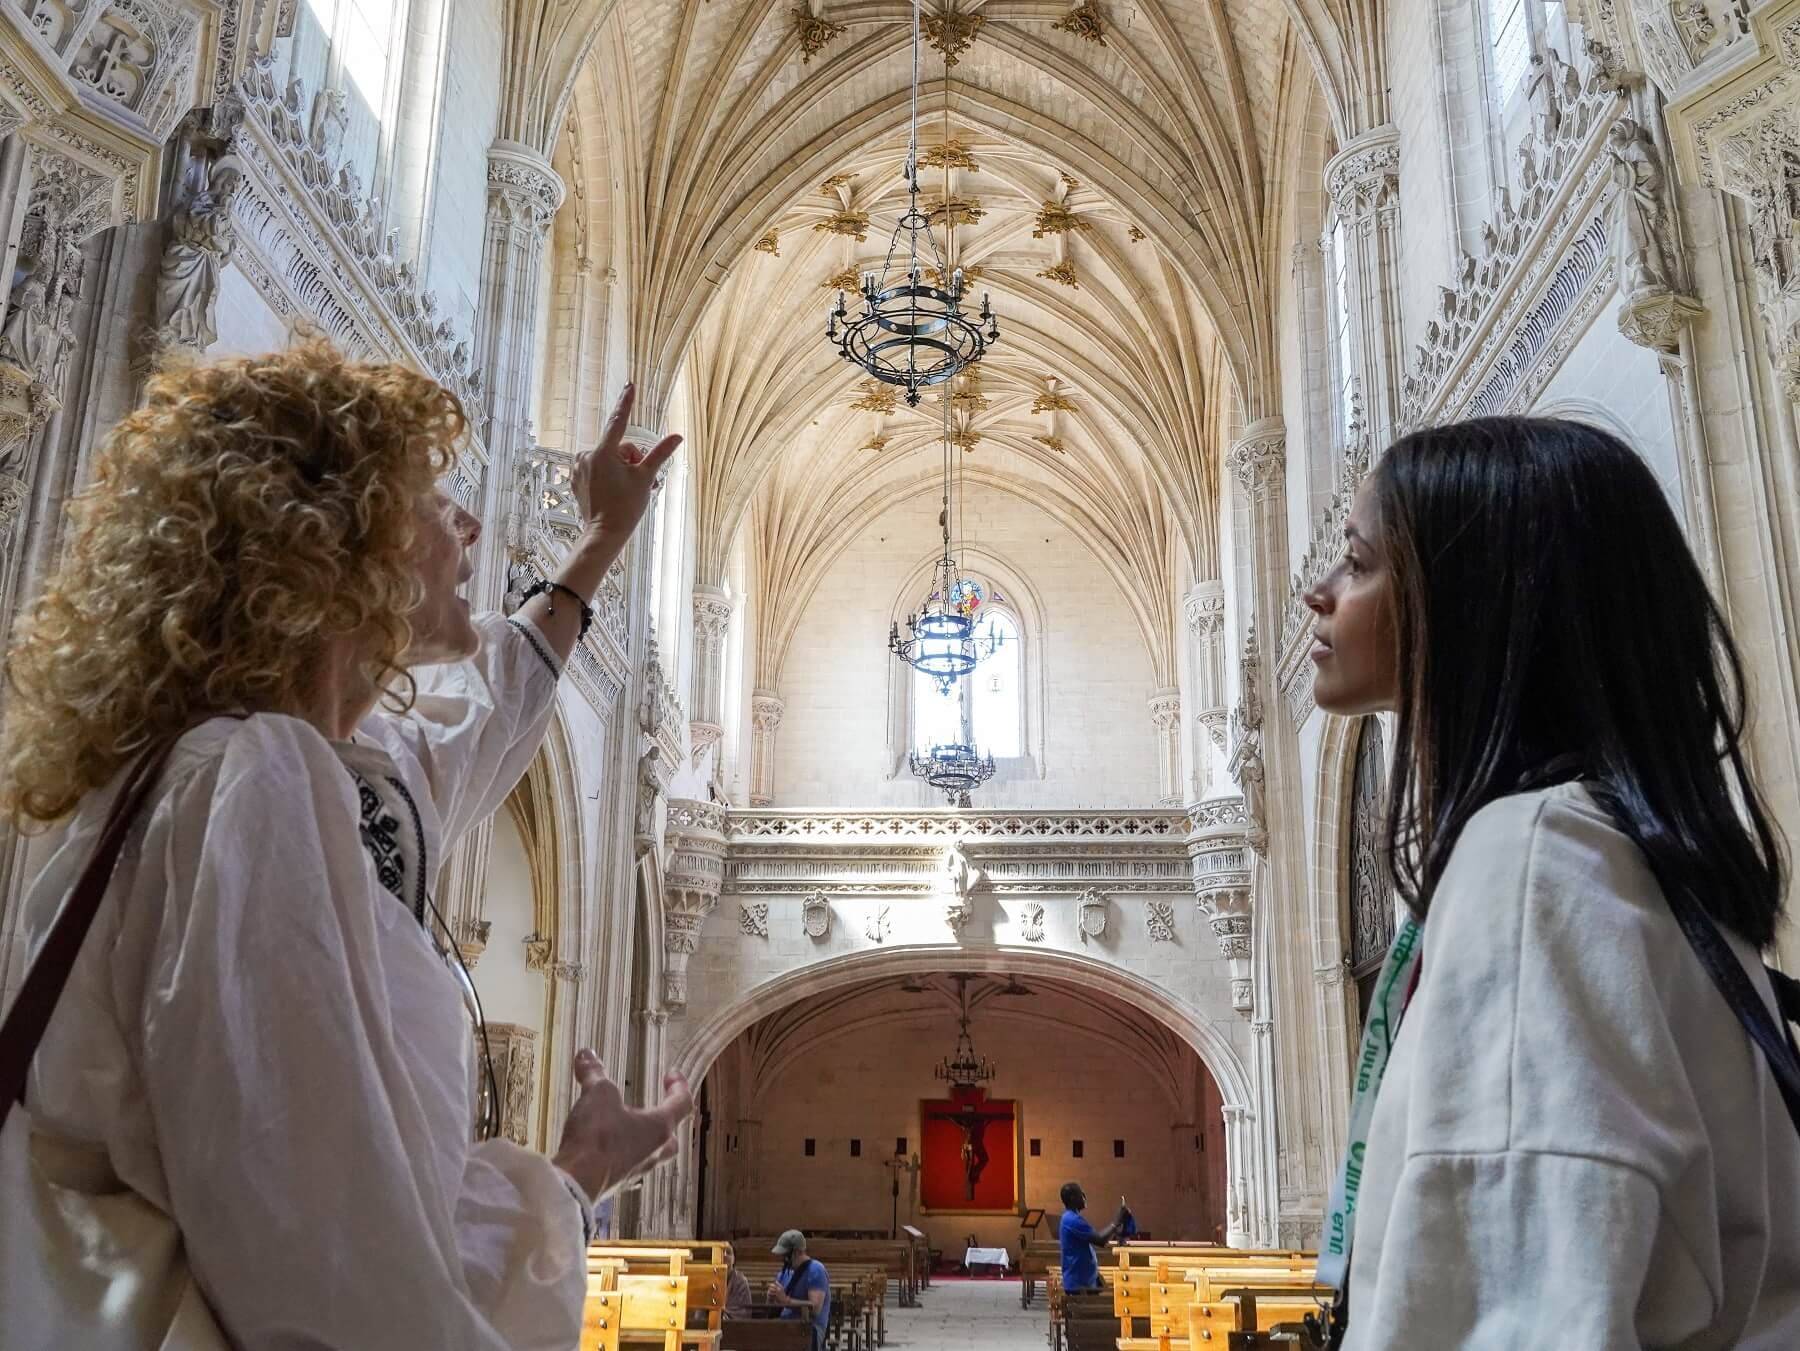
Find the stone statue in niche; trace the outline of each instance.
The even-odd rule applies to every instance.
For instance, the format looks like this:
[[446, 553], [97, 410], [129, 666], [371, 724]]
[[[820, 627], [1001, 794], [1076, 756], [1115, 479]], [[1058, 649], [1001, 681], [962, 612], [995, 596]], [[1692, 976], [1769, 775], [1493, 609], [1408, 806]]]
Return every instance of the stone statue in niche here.
[[945, 906], [946, 919], [951, 928], [960, 934], [973, 912], [972, 896], [980, 876], [972, 867], [960, 843], [953, 843], [944, 853], [940, 873], [940, 889]]
[[49, 261], [46, 250], [41, 249], [25, 263], [15, 284], [13, 303], [0, 330], [0, 356], [30, 373], [35, 380], [46, 381], [54, 361], [50, 348], [53, 336], [49, 298]]
[[1607, 133], [1612, 178], [1620, 188], [1613, 228], [1613, 240], [1621, 290], [1627, 297], [1650, 291], [1681, 291], [1680, 265], [1674, 245], [1667, 206], [1667, 180], [1661, 158], [1647, 131], [1631, 117], [1620, 118]]
[[159, 267], [156, 295], [157, 334], [161, 345], [185, 347], [199, 353], [217, 341], [216, 308], [221, 274], [235, 246], [235, 228], [231, 219], [232, 205], [243, 184], [243, 175], [234, 165], [226, 163], [211, 171], [207, 185], [173, 213], [170, 237]]

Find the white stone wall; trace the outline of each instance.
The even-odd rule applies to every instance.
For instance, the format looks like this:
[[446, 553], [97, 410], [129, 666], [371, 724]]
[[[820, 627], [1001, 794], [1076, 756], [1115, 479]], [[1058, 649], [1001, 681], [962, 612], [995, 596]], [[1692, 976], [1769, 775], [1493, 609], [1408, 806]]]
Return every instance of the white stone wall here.
[[526, 847], [513, 814], [504, 808], [495, 816], [492, 845], [489, 856], [484, 916], [492, 925], [486, 948], [472, 973], [488, 1020], [528, 1026], [543, 1034], [545, 979], [542, 973], [528, 969], [524, 939], [535, 934], [534, 893]]
[[[1024, 637], [1042, 664], [1044, 745], [1037, 772], [997, 778], [975, 794], [980, 807], [1147, 806], [1159, 796], [1156, 750], [1147, 702], [1155, 687], [1145, 643], [1117, 585], [1093, 555], [1043, 511], [1013, 496], [971, 486], [967, 499], [967, 534], [1025, 578], [1042, 599], [1045, 628]], [[776, 764], [775, 801], [778, 806], [937, 806], [941, 797], [894, 764], [889, 748], [889, 687], [908, 673], [886, 649], [892, 602], [900, 586], [934, 547], [938, 500], [921, 496], [889, 512], [850, 545], [826, 580], [812, 595], [786, 598], [807, 608], [782, 671], [780, 694], [787, 701]], [[913, 609], [920, 597], [907, 594], [903, 609]]]
[[1679, 518], [1683, 519], [1683, 492], [1680, 463], [1667, 382], [1652, 351], [1629, 342], [1618, 330], [1619, 297], [1615, 294], [1596, 316], [1538, 398], [1532, 411], [1587, 421], [1623, 437], [1646, 459], [1662, 484]]

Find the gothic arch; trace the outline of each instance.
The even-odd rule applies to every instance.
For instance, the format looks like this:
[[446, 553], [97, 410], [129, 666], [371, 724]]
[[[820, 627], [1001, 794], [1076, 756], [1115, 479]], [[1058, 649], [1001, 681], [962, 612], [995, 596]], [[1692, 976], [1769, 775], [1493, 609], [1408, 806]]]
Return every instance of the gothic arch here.
[[1108, 962], [1073, 954], [1003, 950], [980, 952], [953, 945], [926, 945], [887, 951], [862, 952], [823, 960], [757, 985], [692, 1029], [687, 1042], [671, 1057], [670, 1068], [697, 1084], [734, 1039], [760, 1018], [803, 999], [876, 980], [943, 971], [948, 964], [975, 972], [1078, 981], [1142, 1010], [1165, 1025], [1191, 1047], [1217, 1083], [1225, 1108], [1249, 1108], [1253, 1101], [1252, 1081], [1244, 1060], [1208, 1019], [1149, 980]]

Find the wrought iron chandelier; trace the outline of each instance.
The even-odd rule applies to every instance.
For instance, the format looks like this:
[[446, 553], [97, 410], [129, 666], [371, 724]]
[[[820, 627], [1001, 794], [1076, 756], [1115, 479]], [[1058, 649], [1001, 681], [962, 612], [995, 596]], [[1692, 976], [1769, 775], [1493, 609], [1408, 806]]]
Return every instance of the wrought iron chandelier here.
[[[851, 315], [845, 291], [840, 290], [828, 317], [826, 337], [837, 344], [842, 357], [879, 381], [904, 388], [907, 405], [917, 407], [921, 389], [948, 381], [999, 341], [1000, 331], [986, 292], [977, 316], [963, 312], [964, 278], [962, 268], [947, 269], [926, 213], [919, 208], [918, 119], [920, 44], [920, 0], [913, 0], [911, 102], [908, 152], [904, 170], [909, 205], [895, 226], [881, 274], [862, 274], [859, 314]], [[947, 289], [926, 284], [926, 266], [934, 268], [937, 279], [949, 281]]]
[[966, 986], [969, 977], [960, 974], [957, 978], [961, 1008], [959, 1023], [960, 1031], [954, 1052], [934, 1067], [934, 1077], [945, 1081], [954, 1087], [971, 1088], [993, 1080], [997, 1075], [997, 1068], [986, 1056], [977, 1056], [970, 1036]]
[[992, 755], [981, 755], [968, 743], [957, 742], [946, 744], [934, 744], [924, 757], [915, 752], [910, 755], [911, 773], [946, 794], [954, 806], [969, 806], [968, 793], [992, 777], [996, 768]]
[[956, 682], [973, 671], [980, 660], [991, 653], [996, 645], [990, 640], [985, 645], [976, 638], [976, 617], [982, 595], [979, 586], [961, 576], [951, 547], [953, 448], [949, 433], [949, 399], [945, 399], [942, 437], [944, 474], [940, 517], [942, 552], [933, 569], [928, 592], [918, 609], [906, 616], [907, 636], [902, 639], [898, 621], [890, 625], [889, 650], [904, 663], [932, 677], [940, 695], [948, 695]]

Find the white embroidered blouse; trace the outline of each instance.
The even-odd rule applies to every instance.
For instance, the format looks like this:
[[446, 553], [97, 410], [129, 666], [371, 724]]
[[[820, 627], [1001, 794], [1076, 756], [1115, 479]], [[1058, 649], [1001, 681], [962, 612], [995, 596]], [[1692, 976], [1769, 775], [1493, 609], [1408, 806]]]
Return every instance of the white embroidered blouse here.
[[[209, 722], [184, 737], [125, 854], [45, 1035], [26, 1090], [35, 1160], [69, 1168], [83, 1191], [126, 1190], [177, 1219], [195, 1279], [234, 1345], [244, 1348], [567, 1349], [577, 1344], [586, 1282], [583, 1207], [569, 1181], [548, 1159], [503, 1140], [471, 1145], [474, 1061], [461, 984], [441, 955], [447, 939], [425, 903], [427, 886], [462, 833], [497, 807], [528, 766], [549, 718], [558, 671], [540, 634], [524, 620], [482, 619], [482, 651], [472, 662], [419, 672], [419, 698], [409, 715], [373, 714], [351, 744], [331, 744], [307, 723], [275, 714]], [[97, 1350], [143, 1343], [105, 1319], [103, 1253], [88, 1284], [46, 1270], [23, 1176], [27, 1152], [10, 1144], [0, 1158], [0, 1339], [10, 1346]], [[35, 947], [90, 854], [111, 794], [83, 803], [27, 897], [24, 922]], [[7, 1140], [25, 1136], [16, 1108]]]

